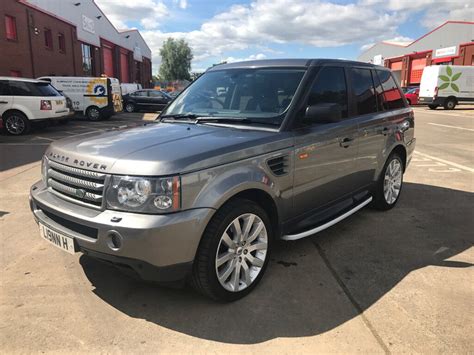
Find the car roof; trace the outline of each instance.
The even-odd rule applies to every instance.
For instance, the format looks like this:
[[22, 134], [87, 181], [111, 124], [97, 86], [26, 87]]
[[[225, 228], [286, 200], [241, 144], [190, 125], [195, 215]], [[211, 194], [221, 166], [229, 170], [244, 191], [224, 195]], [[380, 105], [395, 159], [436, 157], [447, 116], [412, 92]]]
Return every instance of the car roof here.
[[35, 79], [18, 77], [12, 77], [0, 76], [0, 80], [18, 81], [26, 82], [39, 83], [45, 83], [46, 81], [39, 80]]
[[259, 60], [245, 61], [216, 65], [208, 69], [208, 71], [215, 71], [228, 69], [247, 68], [261, 68], [282, 67], [307, 68], [312, 66], [316, 66], [332, 64], [347, 65], [362, 67], [379, 68], [388, 70], [388, 68], [377, 66], [373, 64], [355, 61], [338, 59], [326, 59], [321, 58], [317, 59], [277, 59]]

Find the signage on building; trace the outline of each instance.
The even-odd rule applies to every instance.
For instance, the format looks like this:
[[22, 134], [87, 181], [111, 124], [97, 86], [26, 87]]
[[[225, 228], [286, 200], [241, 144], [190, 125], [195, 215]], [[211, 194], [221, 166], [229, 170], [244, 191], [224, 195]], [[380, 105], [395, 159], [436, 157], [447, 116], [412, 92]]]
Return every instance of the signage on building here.
[[133, 56], [134, 60], [141, 62], [142, 62], [142, 55], [140, 47], [136, 46], [135, 45], [133, 52]]
[[383, 61], [382, 55], [380, 54], [381, 55], [377, 55], [373, 57], [373, 64], [378, 65], [382, 65]]
[[83, 30], [93, 34], [95, 34], [94, 23], [94, 21], [90, 18], [84, 15], [82, 15], [82, 24]]
[[457, 46], [452, 46], [450, 47], [440, 48], [435, 50], [433, 56], [433, 58], [437, 58], [456, 55], [457, 51]]

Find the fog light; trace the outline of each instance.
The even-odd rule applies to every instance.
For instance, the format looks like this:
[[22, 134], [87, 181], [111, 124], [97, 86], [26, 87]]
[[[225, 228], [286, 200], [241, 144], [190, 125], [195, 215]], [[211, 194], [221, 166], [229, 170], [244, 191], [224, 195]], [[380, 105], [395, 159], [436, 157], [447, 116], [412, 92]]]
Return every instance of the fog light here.
[[119, 250], [122, 246], [122, 237], [116, 232], [112, 232], [108, 234], [107, 240], [107, 244], [109, 247], [111, 249], [115, 251]]

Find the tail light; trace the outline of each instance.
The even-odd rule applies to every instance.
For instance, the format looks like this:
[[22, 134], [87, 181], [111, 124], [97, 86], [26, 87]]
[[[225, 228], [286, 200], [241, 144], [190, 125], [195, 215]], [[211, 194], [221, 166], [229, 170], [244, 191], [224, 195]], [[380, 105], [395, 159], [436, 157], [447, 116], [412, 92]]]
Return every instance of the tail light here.
[[52, 110], [52, 105], [50, 100], [41, 100], [40, 105], [40, 110]]
[[438, 89], [440, 88], [436, 87], [435, 86], [433, 99], [436, 99], [438, 95]]

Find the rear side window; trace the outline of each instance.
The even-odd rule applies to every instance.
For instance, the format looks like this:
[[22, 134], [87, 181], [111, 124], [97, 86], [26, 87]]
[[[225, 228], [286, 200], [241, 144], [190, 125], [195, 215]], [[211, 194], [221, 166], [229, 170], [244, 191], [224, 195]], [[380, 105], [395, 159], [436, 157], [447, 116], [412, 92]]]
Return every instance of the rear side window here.
[[327, 104], [328, 103], [340, 105], [343, 119], [348, 117], [347, 89], [344, 68], [340, 67], [323, 67], [316, 80], [316, 81], [311, 89], [310, 95], [308, 103], [310, 105]]
[[61, 96], [59, 92], [55, 89], [50, 84], [46, 83], [37, 83], [17, 81], [10, 81], [10, 85], [11, 95], [16, 96]]
[[402, 97], [402, 95], [393, 78], [393, 77], [389, 71], [381, 70], [376, 70], [377, 74], [382, 86], [383, 90], [383, 94], [384, 108], [387, 110], [403, 108], [405, 107], [405, 103]]
[[7, 81], [0, 81], [0, 96], [2, 95], [7, 96], [5, 95], [10, 95], [10, 93], [9, 86]]
[[351, 68], [351, 82], [354, 99], [356, 104], [357, 114], [362, 115], [377, 112], [377, 103], [374, 86], [370, 69]]
[[133, 96], [145, 97], [147, 96], [147, 92], [145, 91], [138, 91], [134, 93], [133, 92]]

